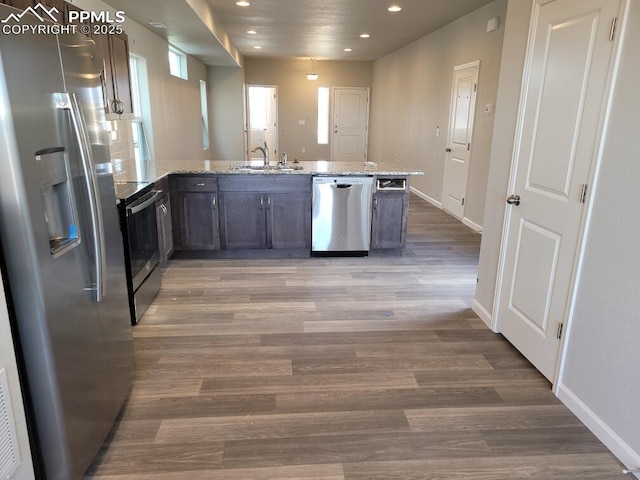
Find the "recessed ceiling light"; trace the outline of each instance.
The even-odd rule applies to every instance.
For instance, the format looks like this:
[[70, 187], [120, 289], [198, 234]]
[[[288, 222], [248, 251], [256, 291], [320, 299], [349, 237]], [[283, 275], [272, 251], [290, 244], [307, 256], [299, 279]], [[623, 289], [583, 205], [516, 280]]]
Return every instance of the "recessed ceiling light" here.
[[155, 28], [162, 29], [166, 29], [167, 27], [166, 25], [160, 22], [150, 21], [149, 20], [149, 25]]
[[366, 39], [364, 38], [370, 38], [370, 34], [364, 33], [360, 35], [360, 38]]
[[347, 52], [351, 52], [354, 51], [350, 48], [345, 48], [344, 51]]
[[253, 30], [248, 30], [246, 33], [250, 35], [256, 35], [257, 33], [257, 31]]
[[399, 12], [403, 9], [399, 6], [397, 5], [393, 5], [389, 7], [388, 6], [388, 11], [391, 12]]
[[246, 1], [238, 1], [237, 0], [236, 5], [243, 7], [246, 7], [250, 6], [250, 2]]
[[258, 50], [263, 48], [261, 47], [263, 46], [258, 45], [255, 45], [253, 48]]

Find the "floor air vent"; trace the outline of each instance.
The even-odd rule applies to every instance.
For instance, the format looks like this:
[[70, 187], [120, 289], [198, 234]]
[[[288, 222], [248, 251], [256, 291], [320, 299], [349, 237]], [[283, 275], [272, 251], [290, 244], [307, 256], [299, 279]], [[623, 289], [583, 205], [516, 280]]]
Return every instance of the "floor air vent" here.
[[12, 409], [11, 408], [6, 370], [3, 367], [0, 371], [0, 479], [9, 478], [17, 469], [20, 464], [20, 459]]

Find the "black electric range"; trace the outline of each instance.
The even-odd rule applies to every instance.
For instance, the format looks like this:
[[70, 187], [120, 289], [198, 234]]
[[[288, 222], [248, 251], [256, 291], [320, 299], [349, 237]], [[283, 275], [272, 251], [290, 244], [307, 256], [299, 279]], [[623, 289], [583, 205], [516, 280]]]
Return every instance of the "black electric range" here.
[[159, 195], [152, 182], [116, 182], [115, 187], [123, 239], [129, 303], [132, 324], [136, 325], [161, 288], [161, 274], [159, 266], [159, 251], [156, 209], [155, 203]]

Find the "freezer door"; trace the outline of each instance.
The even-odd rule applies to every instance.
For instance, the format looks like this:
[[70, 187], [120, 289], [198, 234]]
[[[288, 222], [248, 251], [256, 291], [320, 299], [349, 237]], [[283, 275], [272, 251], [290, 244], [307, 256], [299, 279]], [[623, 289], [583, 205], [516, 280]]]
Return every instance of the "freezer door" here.
[[[104, 440], [127, 395], [133, 375], [133, 344], [124, 266], [123, 245], [116, 204], [115, 191], [111, 167], [101, 84], [102, 59], [94, 55], [94, 44], [81, 35], [60, 35], [59, 41], [66, 91], [69, 96], [77, 100], [86, 140], [91, 171], [95, 208], [93, 220], [99, 223], [99, 236], [93, 238], [99, 248], [94, 250], [93, 259], [101, 277], [100, 281], [98, 309], [102, 332], [104, 363], [95, 383], [95, 395], [88, 404], [93, 410], [95, 423], [103, 429], [95, 434], [92, 447], [97, 449]], [[84, 448], [78, 441], [77, 449]], [[80, 142], [83, 135], [79, 135]]]

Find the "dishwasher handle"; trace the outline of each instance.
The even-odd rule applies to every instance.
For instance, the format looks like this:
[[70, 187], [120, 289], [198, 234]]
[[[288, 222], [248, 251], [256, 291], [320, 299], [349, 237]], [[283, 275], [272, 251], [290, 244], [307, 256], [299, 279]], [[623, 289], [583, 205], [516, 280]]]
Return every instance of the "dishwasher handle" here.
[[342, 189], [348, 189], [352, 187], [354, 185], [350, 184], [337, 184], [336, 183], [335, 188]]

